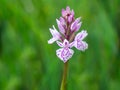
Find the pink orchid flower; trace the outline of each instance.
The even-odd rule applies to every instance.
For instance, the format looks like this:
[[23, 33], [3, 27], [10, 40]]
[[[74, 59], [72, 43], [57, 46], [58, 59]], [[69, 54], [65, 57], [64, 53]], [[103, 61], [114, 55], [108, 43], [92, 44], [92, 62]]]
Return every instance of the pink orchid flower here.
[[58, 32], [54, 26], [53, 24], [53, 29], [49, 28], [51, 29], [49, 29], [53, 37], [47, 42], [50, 44], [51, 44], [56, 41], [59, 40], [61, 40], [61, 36], [59, 32]]
[[84, 31], [82, 31], [76, 35], [74, 42], [74, 46], [79, 50], [84, 51], [88, 48], [88, 45], [85, 41], [81, 41], [89, 34], [87, 32], [83, 30]]
[[65, 9], [62, 9], [62, 17], [61, 15], [60, 19], [56, 19], [57, 24], [58, 26], [58, 30], [59, 28], [60, 33], [58, 32], [54, 26], [53, 25], [53, 29], [50, 28], [50, 31], [53, 37], [48, 41], [49, 44], [53, 44], [51, 43], [56, 42], [60, 48], [61, 49], [56, 50], [56, 54], [58, 57], [59, 58], [65, 63], [66, 62], [73, 56], [74, 52], [71, 48], [74, 46], [77, 49], [81, 51], [86, 51], [84, 50], [88, 49], [88, 44], [84, 41], [82, 40], [88, 35], [87, 31], [83, 30], [80, 32], [75, 36], [76, 32], [80, 29], [82, 22], [80, 21], [81, 17], [80, 17], [76, 19], [75, 19], [74, 15], [74, 11], [69, 9], [71, 8], [70, 7], [66, 7], [66, 11]]
[[73, 47], [74, 43], [75, 42], [73, 42], [69, 44], [69, 41], [65, 39], [63, 43], [62, 43], [58, 41], [57, 42], [58, 46], [62, 47], [61, 48], [57, 50], [56, 51], [57, 56], [65, 63], [67, 60], [71, 58], [74, 52], [72, 49], [69, 49]]

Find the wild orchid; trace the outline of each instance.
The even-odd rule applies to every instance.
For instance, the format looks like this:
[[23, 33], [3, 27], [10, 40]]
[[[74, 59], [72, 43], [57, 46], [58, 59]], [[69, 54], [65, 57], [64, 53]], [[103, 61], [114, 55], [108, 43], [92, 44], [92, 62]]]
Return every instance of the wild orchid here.
[[[82, 22], [80, 21], [81, 19], [81, 17], [80, 17], [76, 19], [75, 19], [74, 15], [74, 11], [69, 9], [71, 8], [70, 7], [66, 7], [66, 11], [65, 9], [62, 9], [62, 16], [58, 19], [56, 19], [57, 25], [58, 25], [59, 33], [57, 30], [54, 26], [53, 24], [53, 29], [51, 28], [49, 29], [52, 35], [52, 38], [47, 42], [50, 44], [54, 43], [55, 41], [57, 44], [60, 48], [61, 49], [56, 50], [56, 54], [60, 60], [62, 60], [64, 63], [64, 68], [62, 80], [60, 90], [66, 90], [66, 79], [67, 75], [68, 63], [67, 61], [73, 56], [74, 52], [71, 48], [74, 47], [79, 50], [81, 51], [85, 51], [88, 47], [88, 44], [84, 41], [83, 40], [88, 34], [86, 30], [83, 30], [80, 32], [77, 31], [80, 29]], [[78, 32], [78, 34], [75, 33]]]
[[50, 44], [51, 44], [55, 42], [57, 42], [58, 46], [62, 47], [61, 48], [57, 50], [56, 49], [56, 54], [58, 57], [59, 58], [65, 63], [66, 62], [73, 56], [74, 52], [71, 48], [74, 47], [79, 50], [81, 51], [85, 51], [88, 47], [88, 44], [84, 41], [82, 40], [88, 35], [87, 31], [83, 30], [80, 32], [75, 36], [76, 32], [80, 29], [82, 22], [80, 21], [81, 19], [81, 17], [80, 17], [76, 19], [75, 19], [74, 15], [74, 11], [69, 9], [71, 8], [70, 7], [66, 7], [66, 10], [62, 9], [62, 16], [58, 19], [56, 19], [57, 24], [59, 29], [59, 33], [57, 30], [54, 26], [53, 24], [53, 29], [51, 28], [49, 29], [53, 37], [47, 42]]

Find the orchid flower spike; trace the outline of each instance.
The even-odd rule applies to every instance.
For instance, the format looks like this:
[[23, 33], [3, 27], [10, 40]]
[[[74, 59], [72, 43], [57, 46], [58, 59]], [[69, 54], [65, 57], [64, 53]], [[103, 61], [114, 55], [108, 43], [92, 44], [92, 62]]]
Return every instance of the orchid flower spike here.
[[49, 29], [52, 35], [52, 37], [48, 42], [48, 44], [52, 44], [52, 43], [56, 42], [57, 44], [60, 48], [61, 49], [56, 50], [56, 54], [58, 57], [59, 58], [65, 63], [66, 62], [73, 56], [74, 52], [71, 48], [74, 47], [79, 50], [82, 51], [86, 51], [84, 50], [88, 49], [88, 44], [84, 41], [83, 40], [88, 34], [86, 30], [83, 30], [77, 34], [75, 33], [80, 29], [82, 22], [80, 21], [81, 19], [81, 17], [80, 17], [76, 19], [75, 19], [74, 15], [74, 11], [69, 9], [71, 8], [67, 6], [66, 9], [62, 9], [62, 16], [58, 19], [56, 19], [57, 25], [58, 25], [59, 33], [57, 30], [54, 26], [53, 24], [53, 29], [51, 28]]

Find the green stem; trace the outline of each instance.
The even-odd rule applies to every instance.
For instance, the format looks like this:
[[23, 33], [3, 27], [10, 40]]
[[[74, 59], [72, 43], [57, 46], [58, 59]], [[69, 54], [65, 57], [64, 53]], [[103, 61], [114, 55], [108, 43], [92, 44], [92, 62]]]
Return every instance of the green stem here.
[[62, 79], [60, 90], [66, 90], [66, 83], [67, 77], [68, 65], [68, 60], [65, 64], [64, 62], [64, 67]]

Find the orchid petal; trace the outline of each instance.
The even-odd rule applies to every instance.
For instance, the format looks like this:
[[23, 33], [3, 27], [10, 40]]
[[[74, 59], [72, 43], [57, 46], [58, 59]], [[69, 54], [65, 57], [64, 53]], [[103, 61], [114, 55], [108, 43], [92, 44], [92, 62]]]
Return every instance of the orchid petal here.
[[75, 42], [74, 46], [79, 50], [84, 51], [88, 48], [88, 44], [86, 42], [82, 41], [75, 41]]
[[64, 28], [65, 30], [66, 27], [66, 23], [64, 18], [62, 17], [60, 17], [60, 20], [59, 20], [62, 25]]
[[48, 40], [48, 44], [52, 44], [54, 42], [58, 40], [55, 38], [50, 38], [52, 39]]
[[49, 28], [51, 29], [49, 29], [53, 37], [48, 41], [48, 44], [52, 44], [54, 42], [58, 40], [61, 40], [61, 36], [59, 32], [58, 32], [54, 26], [53, 24], [53, 29]]
[[71, 15], [74, 16], [74, 10], [72, 8]]
[[66, 12], [69, 13], [70, 13], [70, 7], [68, 5], [66, 8]]
[[71, 49], [73, 47], [75, 42], [74, 41], [70, 43], [69, 46]]
[[56, 19], [58, 27], [61, 33], [64, 34], [65, 32], [65, 30], [61, 23], [58, 19]]
[[70, 15], [68, 18], [68, 21], [69, 23], [72, 22], [73, 16], [74, 15]]
[[65, 24], [65, 21], [63, 17], [60, 17], [60, 22], [63, 24]]
[[62, 9], [62, 16], [65, 17], [67, 15], [66, 10]]
[[56, 54], [64, 63], [68, 61], [72, 56], [74, 52], [72, 49], [66, 48], [62, 48], [57, 50], [56, 49]]
[[75, 33], [76, 32], [80, 29], [82, 22], [81, 22], [79, 23], [78, 23], [75, 29]]
[[66, 47], [67, 46], [68, 48], [69, 44], [69, 42], [66, 38], [63, 43], [63, 46]]
[[53, 29], [49, 28], [51, 29], [49, 29], [53, 37], [55, 37], [59, 38], [61, 36], [59, 32], [58, 32], [54, 26], [53, 24]]
[[76, 35], [75, 40], [82, 40], [89, 34], [84, 30], [80, 32]]
[[80, 20], [81, 18], [80, 17], [76, 19], [71, 25], [71, 31], [73, 31], [73, 30], [77, 31], [75, 30]]
[[81, 17], [78, 18], [74, 21], [77, 23], [79, 23], [79, 22], [81, 18]]
[[57, 46], [63, 47], [63, 44], [61, 42], [57, 41], [55, 42], [59, 45]]

